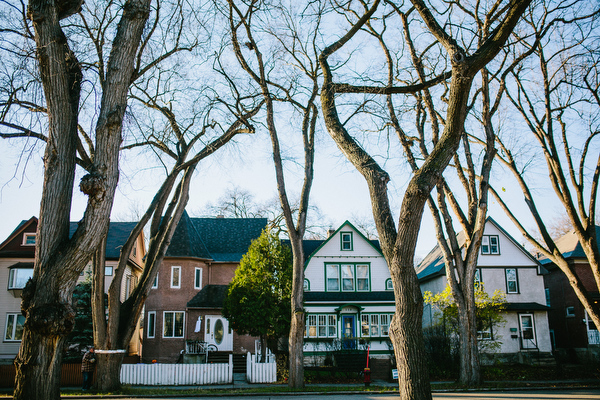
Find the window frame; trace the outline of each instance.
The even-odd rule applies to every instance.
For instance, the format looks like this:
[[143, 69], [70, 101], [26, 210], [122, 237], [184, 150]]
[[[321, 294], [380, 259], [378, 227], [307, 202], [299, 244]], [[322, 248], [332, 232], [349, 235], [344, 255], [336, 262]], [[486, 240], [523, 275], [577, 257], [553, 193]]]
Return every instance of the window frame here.
[[[483, 255], [499, 255], [501, 254], [500, 250], [499, 235], [483, 235], [481, 240], [480, 253]], [[495, 244], [492, 244], [492, 240], [496, 242]], [[495, 250], [492, 249], [495, 245]]]
[[[29, 232], [25, 232], [23, 235], [23, 239], [22, 246], [34, 246], [36, 245], [37, 235], [36, 233]], [[29, 242], [31, 241], [27, 240], [31, 238], [33, 238], [33, 242]]]
[[159, 274], [157, 273], [154, 279], [152, 284], [151, 289], [157, 289], [158, 287], [158, 280]]
[[388, 291], [393, 291], [393, 283], [391, 279], [392, 278], [387, 278], [385, 282], [385, 290]]
[[[105, 265], [104, 270], [104, 275], [107, 276], [113, 276], [114, 270], [113, 266], [109, 266]], [[111, 271], [109, 272], [111, 273], [107, 273], [107, 270]]]
[[146, 337], [150, 339], [151, 338], [155, 338], [156, 326], [156, 311], [149, 311], [147, 316], [146, 333]]
[[[11, 343], [21, 342], [22, 340], [23, 330], [25, 321], [25, 317], [19, 312], [12, 313], [7, 313], [6, 315], [4, 335], [3, 341]], [[13, 321], [10, 336], [10, 338], [8, 337], [9, 321], [11, 318], [11, 316]], [[15, 338], [18, 332], [20, 336], [19, 340]], [[21, 327], [20, 332], [18, 330], [19, 325]], [[19, 320], [23, 321], [19, 324]]]
[[[349, 231], [345, 231], [347, 232], [340, 232], [340, 250], [343, 251], [353, 251], [353, 232]], [[348, 244], [347, 248], [345, 248], [345, 244]]]
[[[518, 268], [505, 268], [505, 275], [506, 293], [509, 294], [519, 294], [520, 292], [520, 288], [518, 276]], [[515, 271], [515, 275], [514, 280], [512, 279], [509, 280], [509, 271], [511, 271], [513, 270]], [[513, 282], [514, 281], [515, 283], [515, 290], [510, 290], [509, 292], [510, 287], [509, 282]]]
[[477, 268], [475, 269], [474, 278], [474, 286], [475, 288], [479, 288], [482, 283], [483, 285], [482, 272], [481, 268]]
[[[362, 292], [364, 293], [371, 292], [372, 288], [371, 283], [371, 263], [360, 262], [360, 263], [324, 263], [325, 285], [325, 292], [342, 292], [351, 293]], [[367, 272], [366, 277], [358, 278], [357, 273], [358, 267], [366, 267]], [[367, 289], [359, 289], [359, 280], [366, 281]], [[330, 288], [330, 281], [337, 281], [337, 289]], [[351, 289], [349, 285], [344, 286], [344, 281], [348, 281], [351, 280]], [[331, 277], [330, 272], [336, 270], [336, 277]], [[351, 275], [344, 276], [344, 273], [350, 271]]]
[[568, 318], [574, 318], [576, 315], [575, 311], [575, 307], [573, 306], [568, 306], [566, 307], [565, 308], [565, 316]]
[[[185, 337], [185, 311], [163, 311], [163, 322], [162, 337], [168, 339], [177, 339]], [[181, 331], [181, 336], [175, 336], [176, 325], [175, 320], [176, 322], [176, 314], [182, 314]], [[166, 336], [167, 323], [166, 318], [167, 314], [172, 314], [173, 317], [172, 322], [172, 328], [171, 330], [172, 336]]]
[[[338, 326], [338, 318], [337, 314], [329, 313], [312, 313], [306, 315], [306, 319], [305, 338], [314, 339], [331, 339], [337, 338]], [[314, 333], [311, 335], [311, 328]], [[324, 334], [320, 333], [324, 331]]]
[[389, 337], [389, 328], [393, 314], [389, 312], [372, 312], [368, 313], [360, 313], [360, 329], [361, 337], [368, 338], [376, 338]]
[[[32, 278], [33, 274], [34, 268], [28, 268], [17, 267], [13, 268], [10, 268], [9, 271], [8, 286], [8, 290], [23, 290], [26, 285], [28, 281]], [[21, 286], [16, 286], [17, 276], [15, 275], [19, 272], [17, 271], [31, 271], [31, 275], [26, 279], [24, 284]]]
[[203, 269], [199, 267], [196, 267], [194, 273], [194, 287], [195, 289], [199, 290], [202, 288], [203, 278]]
[[303, 284], [303, 290], [306, 291], [310, 291], [310, 282], [309, 280], [305, 278]]
[[[181, 287], [181, 266], [171, 266], [171, 273], [170, 288], [175, 289], [180, 289]], [[176, 285], [174, 285], [174, 272], [178, 270], [178, 277], [177, 275], [178, 280]]]

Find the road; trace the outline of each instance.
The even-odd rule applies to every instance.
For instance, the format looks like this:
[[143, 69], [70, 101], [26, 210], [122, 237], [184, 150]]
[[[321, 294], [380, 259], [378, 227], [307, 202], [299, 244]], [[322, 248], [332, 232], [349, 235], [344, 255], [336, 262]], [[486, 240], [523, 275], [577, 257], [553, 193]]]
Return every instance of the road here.
[[[433, 393], [433, 400], [600, 400], [600, 389], [584, 389], [580, 390], [544, 390], [493, 392], [445, 393]], [[391, 394], [370, 394], [366, 393], [356, 394], [338, 394], [332, 393], [328, 394], [312, 393], [304, 395], [284, 394], [273, 395], [241, 396], [247, 397], [251, 400], [271, 400], [279, 398], [294, 400], [309, 400], [325, 398], [329, 400], [397, 400], [399, 396]], [[221, 400], [229, 398], [241, 398], [237, 396], [228, 397], [224, 396], [214, 397], [203, 397], [196, 397], [203, 400]], [[167, 400], [155, 397], [147, 400]], [[181, 400], [188, 400], [194, 397], [182, 397]], [[168, 400], [173, 400], [177, 398], [169, 397]], [[145, 400], [138, 397], [136, 400]]]

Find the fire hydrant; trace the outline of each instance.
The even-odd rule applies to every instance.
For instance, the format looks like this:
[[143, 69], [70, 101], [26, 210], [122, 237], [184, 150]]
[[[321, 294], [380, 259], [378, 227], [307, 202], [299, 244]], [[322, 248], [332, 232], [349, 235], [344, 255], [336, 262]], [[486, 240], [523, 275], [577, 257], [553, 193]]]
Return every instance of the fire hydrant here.
[[364, 368], [364, 383], [366, 387], [369, 387], [371, 382], [371, 373], [370, 368], [366, 367], [368, 368]]

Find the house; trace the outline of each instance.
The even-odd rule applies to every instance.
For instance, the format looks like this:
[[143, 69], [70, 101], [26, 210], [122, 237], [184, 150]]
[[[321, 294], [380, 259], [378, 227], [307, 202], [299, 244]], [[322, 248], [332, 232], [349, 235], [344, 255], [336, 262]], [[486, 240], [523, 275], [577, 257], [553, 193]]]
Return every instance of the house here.
[[[548, 319], [549, 308], [546, 303], [546, 294], [544, 286], [544, 267], [520, 245], [492, 218], [487, 218], [478, 259], [475, 280], [482, 283], [487, 293], [491, 295], [494, 291], [499, 290], [506, 294], [507, 305], [503, 312], [506, 323], [502, 326], [482, 325], [482, 330], [478, 332], [478, 340], [483, 341], [494, 341], [500, 344], [499, 349], [493, 353], [482, 353], [482, 362], [500, 360], [526, 362], [544, 353], [548, 354], [552, 352]], [[433, 249], [416, 268], [422, 291], [429, 291], [435, 294], [444, 291], [447, 285], [443, 256], [440, 248], [436, 245]], [[425, 305], [423, 326], [430, 326], [439, 322], [431, 306]], [[460, 244], [464, 244], [464, 237], [461, 232], [458, 239]]]
[[[581, 304], [563, 272], [546, 257], [539, 261], [549, 272], [544, 278], [548, 301], [551, 308], [549, 315], [550, 330], [554, 348], [562, 355], [571, 359], [578, 358], [583, 361], [588, 359], [597, 361], [600, 356], [600, 336], [596, 327]], [[574, 231], [570, 231], [556, 241], [556, 245], [574, 271], [580, 278], [583, 285], [590, 295], [593, 301], [594, 307], [598, 307], [600, 295], [587, 258]], [[596, 226], [596, 236], [600, 238], [600, 226]]]
[[243, 353], [254, 350], [255, 338], [233, 332], [227, 320], [221, 314], [227, 286], [233, 278], [236, 269], [253, 240], [258, 238], [267, 224], [267, 220], [263, 218], [191, 218], [185, 212], [179, 223], [145, 304], [144, 318], [145, 322], [142, 356], [142, 362], [172, 363], [177, 362], [194, 362], [198, 360], [194, 355], [201, 351], [197, 348], [198, 343], [204, 342], [217, 348], [218, 352]]
[[[325, 240], [304, 240], [305, 260], [304, 302], [306, 315], [306, 326], [304, 350], [306, 364], [322, 365], [332, 361], [327, 359], [338, 350], [368, 349], [371, 357], [389, 363], [392, 353], [389, 338], [389, 325], [395, 310], [394, 294], [388, 267], [377, 242], [369, 240], [347, 220]], [[381, 371], [386, 368], [376, 368]]]
[[[23, 326], [25, 319], [20, 313], [21, 293], [28, 280], [32, 277], [35, 254], [36, 235], [38, 220], [35, 216], [27, 220], [21, 222], [5, 241], [0, 244], [0, 282], [6, 282], [6, 290], [0, 290], [0, 311], [3, 335], [3, 339], [0, 343], [0, 363], [12, 363], [19, 350]], [[113, 278], [113, 273], [117, 266], [121, 248], [137, 223], [131, 222], [111, 222], [107, 238], [105, 272], [105, 290], [107, 290]], [[121, 298], [122, 302], [129, 296], [142, 272], [145, 253], [145, 247], [143, 235], [139, 235], [137, 243], [128, 261], [123, 280]], [[128, 350], [129, 355], [140, 355], [141, 332], [138, 328], [139, 334], [133, 337]], [[91, 265], [87, 265], [79, 280], [85, 279], [91, 271]], [[77, 227], [77, 222], [71, 222], [70, 229], [72, 235]]]

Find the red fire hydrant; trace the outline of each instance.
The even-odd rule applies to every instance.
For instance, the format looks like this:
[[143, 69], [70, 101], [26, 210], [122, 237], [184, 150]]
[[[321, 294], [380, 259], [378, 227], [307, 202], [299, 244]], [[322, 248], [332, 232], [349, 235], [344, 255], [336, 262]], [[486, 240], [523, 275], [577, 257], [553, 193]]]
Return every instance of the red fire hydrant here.
[[368, 368], [364, 368], [364, 383], [366, 387], [369, 387], [371, 382], [371, 373], [370, 368], [366, 367]]

